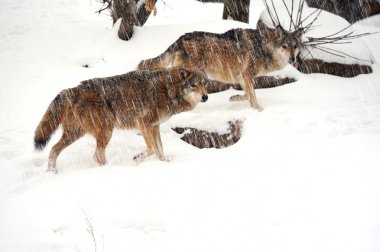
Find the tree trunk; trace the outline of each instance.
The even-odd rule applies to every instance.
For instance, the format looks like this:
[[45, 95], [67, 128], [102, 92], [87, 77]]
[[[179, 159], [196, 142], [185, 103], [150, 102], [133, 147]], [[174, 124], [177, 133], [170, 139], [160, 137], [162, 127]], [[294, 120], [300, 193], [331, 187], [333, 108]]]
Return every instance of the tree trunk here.
[[351, 1], [345, 0], [328, 0], [324, 6], [325, 0], [305, 0], [310, 7], [319, 8], [323, 7], [323, 9], [330, 12], [340, 16], [344, 18], [351, 23], [352, 23], [370, 16], [375, 15], [380, 13], [380, 0], [349, 0]]
[[[140, 0], [113, 0], [112, 5], [111, 15], [113, 19], [113, 24], [120, 18], [122, 18], [120, 26], [118, 33], [119, 38], [123, 40], [128, 40], [132, 37], [133, 33], [133, 29], [134, 25], [139, 26], [143, 26], [147, 20], [151, 13], [152, 12], [146, 9], [144, 4], [136, 5]], [[152, 2], [155, 4], [157, 0], [151, 0], [148, 2]]]
[[[143, 4], [138, 5], [139, 0], [104, 0], [104, 2], [108, 2], [112, 4], [111, 10], [111, 14], [114, 23], [120, 18], [122, 19], [118, 33], [119, 38], [123, 40], [128, 40], [132, 37], [133, 33], [133, 29], [134, 25], [139, 26], [143, 26], [147, 20], [150, 15], [152, 10], [147, 10]], [[250, 0], [196, 0], [201, 2], [205, 2], [224, 3], [223, 19], [230, 17], [234, 20], [247, 23], [249, 22], [249, 10]], [[146, 0], [147, 5], [151, 7], [158, 1], [156, 0]]]
[[234, 20], [242, 22], [249, 23], [249, 12], [250, 0], [198, 0], [196, 1], [205, 2], [224, 3], [223, 18], [224, 19], [228, 19], [226, 18], [230, 17]]

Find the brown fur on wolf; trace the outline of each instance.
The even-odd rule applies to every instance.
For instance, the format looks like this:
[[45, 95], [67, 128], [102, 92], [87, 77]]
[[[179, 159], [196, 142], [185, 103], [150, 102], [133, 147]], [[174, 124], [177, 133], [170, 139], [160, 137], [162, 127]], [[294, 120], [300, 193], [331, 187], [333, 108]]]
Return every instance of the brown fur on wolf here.
[[181, 69], [163, 69], [155, 71], [134, 71], [126, 74], [105, 78], [99, 78], [83, 81], [76, 87], [61, 91], [51, 103], [35, 131], [34, 143], [37, 150], [43, 149], [58, 126], [62, 124], [63, 134], [58, 143], [53, 146], [49, 155], [48, 170], [56, 172], [56, 160], [61, 151], [81, 137], [86, 133], [93, 135], [96, 140], [95, 160], [101, 165], [106, 163], [105, 149], [110, 140], [114, 128], [138, 128], [143, 135], [148, 150], [135, 156], [134, 160], [141, 160], [155, 153], [161, 160], [165, 160], [159, 131], [160, 123], [168, 119], [175, 114], [193, 109], [199, 101], [207, 101], [207, 93], [204, 87], [208, 80], [203, 73], [179, 68]]
[[289, 63], [295, 65], [301, 42], [302, 30], [298, 30], [294, 32], [287, 32], [280, 26], [274, 29], [270, 29], [263, 24], [259, 22], [258, 29], [232, 29], [222, 34], [218, 34], [205, 32], [194, 32], [184, 34], [163, 53], [155, 58], [141, 61], [138, 66], [138, 69], [155, 69], [175, 67], [182, 67], [193, 69], [203, 70], [210, 79], [214, 79], [222, 83], [238, 83], [244, 90], [249, 100], [252, 107], [260, 111], [261, 108], [257, 101], [254, 88], [254, 77], [265, 74], [269, 72], [282, 69]]

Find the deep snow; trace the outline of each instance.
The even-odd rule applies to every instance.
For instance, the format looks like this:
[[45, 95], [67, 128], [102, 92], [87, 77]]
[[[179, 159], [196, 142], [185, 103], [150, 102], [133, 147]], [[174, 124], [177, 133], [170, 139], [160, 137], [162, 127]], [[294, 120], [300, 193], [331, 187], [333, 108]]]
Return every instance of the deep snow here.
[[[209, 101], [190, 112], [178, 115], [163, 124], [161, 130], [165, 153], [173, 160], [167, 164], [153, 157], [137, 165], [132, 160], [132, 156], [145, 148], [142, 137], [134, 131], [115, 131], [106, 153], [109, 163], [103, 167], [98, 167], [92, 157], [95, 146], [93, 138], [86, 136], [65, 150], [57, 161], [58, 175], [46, 173], [48, 151], [60, 136], [57, 131], [44, 153], [33, 152], [33, 133], [48, 104], [60, 90], [77, 85], [81, 80], [118, 74], [134, 69], [140, 60], [158, 55], [183, 33], [195, 30], [222, 32], [234, 27], [250, 27], [237, 22], [221, 20], [222, 5], [204, 4], [188, 0], [159, 0], [158, 16], [150, 19], [145, 27], [137, 28], [134, 37], [127, 42], [118, 39], [109, 17], [93, 14], [100, 6], [94, 1], [54, 0], [47, 1], [3, 0], [0, 18], [0, 211], [0, 251], [94, 251], [94, 243], [87, 229], [86, 218], [91, 219], [98, 251], [313, 251], [380, 252], [380, 101], [379, 50], [380, 34], [361, 39], [344, 49], [373, 61], [374, 73], [349, 79], [319, 74], [303, 75], [289, 67], [282, 72], [297, 76], [298, 82], [280, 87], [255, 91], [264, 110], [259, 113], [249, 108], [248, 102], [228, 102], [228, 97], [240, 92], [231, 90], [209, 96]], [[170, 130], [170, 126], [196, 126], [204, 129], [223, 130], [230, 119], [245, 119], [243, 137], [236, 145], [225, 149], [197, 149], [181, 141], [180, 136]], [[332, 28], [339, 29], [346, 21], [327, 13], [313, 32], [321, 34]], [[360, 31], [375, 31], [380, 29], [380, 16], [356, 24], [351, 28]], [[252, 7], [251, 26], [255, 24], [263, 5], [255, 1]], [[332, 56], [319, 55], [330, 61]]]

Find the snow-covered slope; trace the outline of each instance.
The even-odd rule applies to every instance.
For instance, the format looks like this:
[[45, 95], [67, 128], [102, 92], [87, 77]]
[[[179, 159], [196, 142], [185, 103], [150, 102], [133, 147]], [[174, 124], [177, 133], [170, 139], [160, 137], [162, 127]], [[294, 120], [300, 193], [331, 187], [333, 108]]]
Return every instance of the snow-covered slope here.
[[[249, 27], [237, 22], [220, 20], [222, 9], [220, 5], [204, 5], [191, 0], [159, 0], [158, 16], [150, 19], [147, 26], [136, 29], [134, 37], [128, 42], [117, 40], [117, 28], [112, 28], [109, 16], [93, 14], [100, 6], [94, 1], [52, 0], [48, 1], [2, 0], [0, 21], [0, 251], [95, 251], [95, 242], [97, 251], [312, 251], [378, 252], [380, 247], [380, 67], [379, 34], [361, 40], [374, 63], [374, 73], [349, 79], [319, 74], [302, 75], [289, 68], [284, 72], [298, 75], [299, 81], [282, 87], [257, 91], [257, 96], [265, 111], [259, 113], [249, 108], [248, 102], [229, 102], [227, 98], [240, 92], [231, 90], [210, 95], [208, 102], [200, 105], [193, 111], [175, 116], [161, 126], [165, 154], [171, 158], [171, 162], [162, 162], [153, 157], [137, 165], [132, 160], [133, 155], [145, 149], [142, 137], [134, 131], [115, 131], [106, 153], [109, 163], [103, 167], [98, 167], [92, 157], [96, 142], [89, 136], [84, 137], [62, 153], [58, 160], [58, 175], [46, 173], [48, 151], [58, 139], [60, 132], [56, 133], [44, 153], [33, 152], [33, 133], [47, 106], [60, 90], [77, 85], [82, 80], [94, 77], [109, 76], [133, 70], [140, 60], [158, 55], [183, 33], [195, 30], [222, 32], [234, 27]], [[230, 119], [245, 119], [242, 139], [234, 146], [222, 150], [208, 149], [200, 150], [181, 141], [180, 136], [170, 130], [171, 126], [180, 125], [195, 126], [206, 129], [223, 130]], [[363, 31], [380, 30], [378, 18], [374, 18], [356, 24], [351, 28]], [[326, 15], [328, 24], [333, 25], [337, 17]], [[88, 231], [88, 220], [91, 224], [96, 242]], [[255, 8], [251, 20], [257, 20], [259, 13]], [[254, 1], [253, 8], [261, 4]]]

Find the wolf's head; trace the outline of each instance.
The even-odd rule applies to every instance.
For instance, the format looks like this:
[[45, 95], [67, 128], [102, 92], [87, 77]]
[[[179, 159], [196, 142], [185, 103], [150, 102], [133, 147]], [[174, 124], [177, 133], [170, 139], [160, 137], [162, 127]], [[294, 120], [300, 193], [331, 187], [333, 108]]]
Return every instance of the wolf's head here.
[[205, 87], [209, 81], [203, 72], [199, 71], [189, 70], [180, 68], [179, 72], [181, 80], [180, 93], [181, 97], [185, 100], [191, 104], [195, 106], [199, 102], [206, 102], [208, 99], [207, 91]]
[[287, 63], [297, 67], [297, 57], [300, 52], [300, 48], [302, 44], [303, 29], [299, 29], [293, 32], [287, 31], [280, 25], [273, 29], [265, 25], [263, 21], [259, 20], [257, 26], [263, 39], [263, 44], [272, 54], [275, 59], [279, 65], [284, 67]]

